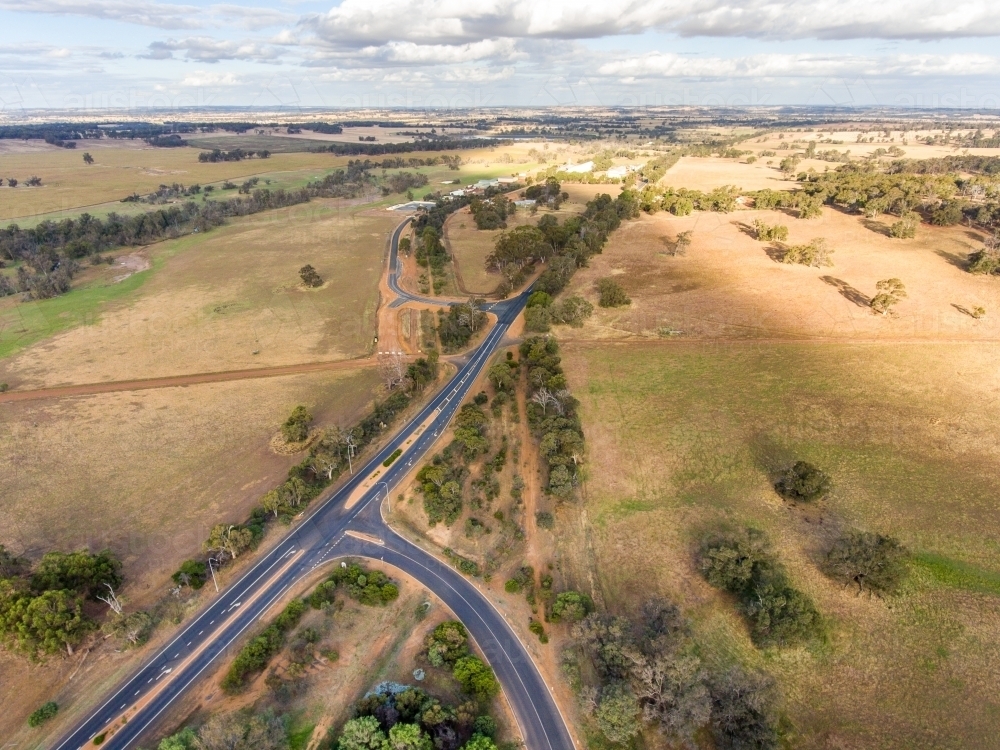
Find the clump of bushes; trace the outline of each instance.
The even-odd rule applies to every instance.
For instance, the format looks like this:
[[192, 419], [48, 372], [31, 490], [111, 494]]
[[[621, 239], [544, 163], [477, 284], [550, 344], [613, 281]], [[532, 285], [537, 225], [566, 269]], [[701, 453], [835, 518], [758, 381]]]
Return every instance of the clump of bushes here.
[[856, 584], [860, 593], [867, 590], [879, 593], [894, 593], [906, 574], [907, 551], [895, 538], [876, 533], [848, 530], [836, 540], [826, 556], [824, 571], [833, 578], [847, 585]]
[[315, 608], [320, 608], [324, 603], [333, 601], [335, 591], [339, 586], [345, 589], [349, 597], [367, 606], [383, 606], [398, 598], [399, 588], [391, 579], [379, 570], [370, 570], [356, 563], [351, 563], [343, 567], [337, 567], [326, 580], [318, 586], [309, 599], [309, 603]]
[[301, 600], [292, 600], [284, 609], [272, 625], [267, 627], [242, 648], [228, 670], [222, 681], [221, 686], [225, 693], [232, 694], [240, 692], [252, 676], [264, 670], [272, 657], [280, 651], [287, 635], [298, 622], [307, 607]]
[[565, 622], [572, 623], [581, 621], [594, 610], [593, 600], [587, 594], [571, 590], [563, 592], [557, 595], [551, 606], [550, 620], [554, 622]]
[[599, 279], [597, 283], [597, 288], [599, 295], [599, 306], [606, 308], [625, 306], [631, 304], [631, 300], [621, 285], [611, 277]]
[[316, 270], [311, 265], [307, 264], [300, 269], [299, 274], [304, 285], [308, 287], [315, 288], [322, 286], [323, 280]]
[[798, 264], [813, 267], [825, 267], [834, 265], [831, 258], [833, 251], [827, 246], [825, 238], [816, 238], [807, 244], [790, 246], [780, 249], [780, 262], [787, 264]]
[[810, 598], [792, 586], [783, 568], [777, 559], [764, 532], [751, 528], [747, 528], [740, 532], [715, 534], [705, 539], [701, 547], [699, 563], [702, 573], [708, 582], [739, 597], [741, 611], [749, 621], [752, 639], [760, 646], [786, 646], [804, 642], [821, 636], [823, 632], [822, 620]]
[[29, 727], [35, 728], [40, 726], [54, 717], [58, 711], [58, 704], [53, 701], [47, 702], [30, 714], [28, 721]]
[[817, 501], [827, 495], [832, 487], [831, 479], [827, 474], [812, 464], [804, 461], [797, 461], [795, 464], [781, 473], [774, 485], [775, 491], [784, 498], [791, 501], [810, 502]]
[[769, 225], [758, 219], [755, 219], [752, 224], [756, 239], [762, 241], [785, 241], [788, 237], [788, 230], [787, 226], [775, 224], [776, 225]]
[[296, 443], [304, 441], [308, 437], [309, 431], [309, 426], [313, 418], [305, 406], [299, 405], [292, 412], [283, 424], [281, 430], [284, 440], [289, 443]]

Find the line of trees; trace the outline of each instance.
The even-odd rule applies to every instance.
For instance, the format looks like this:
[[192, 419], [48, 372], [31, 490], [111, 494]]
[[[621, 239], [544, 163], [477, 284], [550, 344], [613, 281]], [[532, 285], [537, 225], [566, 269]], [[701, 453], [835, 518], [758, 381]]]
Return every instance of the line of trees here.
[[[206, 562], [213, 564], [216, 568], [256, 548], [266, 531], [267, 524], [275, 520], [287, 523], [312, 500], [353, 466], [365, 448], [377, 441], [427, 385], [437, 379], [437, 352], [408, 365], [406, 377], [398, 381], [385, 399], [377, 402], [369, 414], [351, 428], [330, 427], [325, 429], [313, 443], [306, 458], [289, 470], [286, 480], [264, 494], [248, 520], [239, 524], [215, 524], [204, 545], [206, 558], [185, 561], [174, 575], [174, 582], [181, 587], [202, 588], [209, 572]], [[307, 431], [312, 418], [303, 406], [295, 411], [289, 421], [294, 438]]]
[[204, 163], [231, 162], [254, 158], [263, 159], [268, 159], [272, 153], [268, 150], [260, 150], [254, 151], [238, 148], [226, 151], [219, 149], [214, 149], [209, 152], [203, 152], [199, 153], [198, 160]]

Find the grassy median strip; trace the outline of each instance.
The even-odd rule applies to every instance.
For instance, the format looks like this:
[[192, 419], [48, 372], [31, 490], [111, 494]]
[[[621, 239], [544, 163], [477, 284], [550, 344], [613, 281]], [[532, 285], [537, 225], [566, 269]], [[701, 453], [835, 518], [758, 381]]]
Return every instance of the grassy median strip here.
[[382, 464], [384, 467], [388, 467], [397, 459], [402, 455], [402, 449], [396, 449], [388, 458], [384, 460]]

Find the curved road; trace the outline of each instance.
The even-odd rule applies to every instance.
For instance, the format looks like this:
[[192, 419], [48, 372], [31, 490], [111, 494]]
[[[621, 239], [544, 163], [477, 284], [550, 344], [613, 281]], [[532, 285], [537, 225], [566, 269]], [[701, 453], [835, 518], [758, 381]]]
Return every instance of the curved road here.
[[[384, 522], [379, 512], [380, 501], [388, 498], [392, 490], [432, 448], [440, 431], [444, 430], [526, 302], [527, 290], [517, 297], [487, 306], [499, 320], [443, 389], [340, 489], [317, 503], [282, 543], [265, 554], [241, 578], [224, 590], [161, 650], [150, 655], [143, 665], [56, 745], [53, 750], [73, 750], [92, 745], [92, 738], [103, 732], [107, 735], [102, 747], [115, 750], [129, 747], [220, 658], [226, 658], [242, 635], [276, 614], [276, 606], [287, 590], [320, 566], [349, 554], [382, 560], [414, 577], [443, 600], [465, 625], [493, 667], [515, 715], [528, 750], [573, 750], [574, 746], [567, 727], [539, 671], [505, 619], [469, 580], [441, 561], [395, 534]], [[396, 291], [398, 238], [409, 219], [391, 235], [389, 285]], [[387, 469], [382, 462], [398, 448], [405, 452]], [[412, 300], [429, 301], [400, 292]]]

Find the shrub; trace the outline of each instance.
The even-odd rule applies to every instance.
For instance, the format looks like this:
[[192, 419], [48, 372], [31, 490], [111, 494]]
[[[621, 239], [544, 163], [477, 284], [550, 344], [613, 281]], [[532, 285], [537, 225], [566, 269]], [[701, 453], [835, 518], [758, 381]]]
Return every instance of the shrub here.
[[827, 555], [824, 568], [828, 575], [846, 584], [855, 583], [859, 586], [859, 591], [864, 591], [865, 587], [878, 592], [894, 592], [906, 574], [906, 550], [895, 538], [875, 533], [850, 530], [837, 539]]
[[206, 583], [209, 572], [206, 563], [198, 560], [187, 560], [181, 565], [179, 570], [172, 575], [172, 580], [179, 586], [190, 586], [193, 590], [198, 590]]
[[307, 286], [315, 288], [320, 286], [323, 284], [323, 280], [317, 272], [312, 266], [307, 264], [300, 269], [299, 273], [303, 283]]
[[402, 449], [397, 449], [381, 463], [385, 467], [389, 467], [402, 453]]
[[454, 664], [453, 675], [464, 692], [474, 697], [481, 702], [486, 702], [499, 693], [500, 686], [491, 667], [477, 657], [469, 655], [458, 659]]
[[586, 594], [575, 591], [567, 591], [557, 595], [551, 609], [551, 621], [556, 622], [564, 621], [572, 623], [581, 621], [593, 610], [594, 606], [590, 597]]
[[817, 238], [804, 245], [796, 245], [784, 248], [780, 259], [783, 264], [799, 264], [814, 267], [824, 267], [833, 265], [830, 257], [833, 251], [827, 248], [825, 238]]
[[756, 238], [761, 241], [785, 241], [788, 237], [788, 228], [783, 225], [769, 225], [759, 220], [755, 219], [752, 224]]
[[546, 512], [536, 512], [536, 522], [539, 527], [550, 530], [554, 528], [554, 517], [552, 513]]
[[631, 304], [631, 300], [618, 282], [608, 276], [597, 281], [597, 287], [599, 294], [599, 305], [606, 308], [623, 306]]
[[295, 443], [303, 441], [308, 437], [309, 426], [313, 418], [304, 405], [296, 407], [282, 426], [281, 431], [286, 442]]
[[31, 713], [28, 719], [28, 726], [34, 728], [40, 726], [54, 717], [58, 711], [58, 704], [53, 701], [49, 701]]
[[805, 461], [798, 461], [793, 466], [781, 473], [774, 486], [777, 493], [786, 499], [794, 501], [811, 502], [821, 499], [830, 491], [832, 484], [828, 475], [817, 467]]
[[791, 586], [783, 569], [771, 551], [768, 541], [763, 532], [747, 528], [742, 533], [713, 535], [702, 543], [700, 565], [703, 575], [711, 584], [740, 596], [742, 613], [749, 619], [752, 639], [760, 645], [787, 645], [820, 636], [823, 628], [820, 616], [809, 598]]
[[270, 660], [283, 646], [286, 634], [298, 623], [307, 606], [300, 600], [292, 600], [285, 608], [273, 623], [243, 647], [231, 665], [221, 683], [224, 692], [231, 694], [238, 693], [244, 687], [251, 676], [262, 671], [266, 667]]
[[778, 747], [775, 680], [763, 673], [747, 673], [737, 667], [712, 681], [709, 687], [712, 702], [711, 725], [717, 748], [721, 750], [771, 750]]
[[438, 625], [425, 639], [425, 652], [429, 662], [434, 666], [439, 667], [446, 665], [454, 666], [458, 660], [468, 655], [468, 634], [463, 624], [457, 621], [447, 621]]

